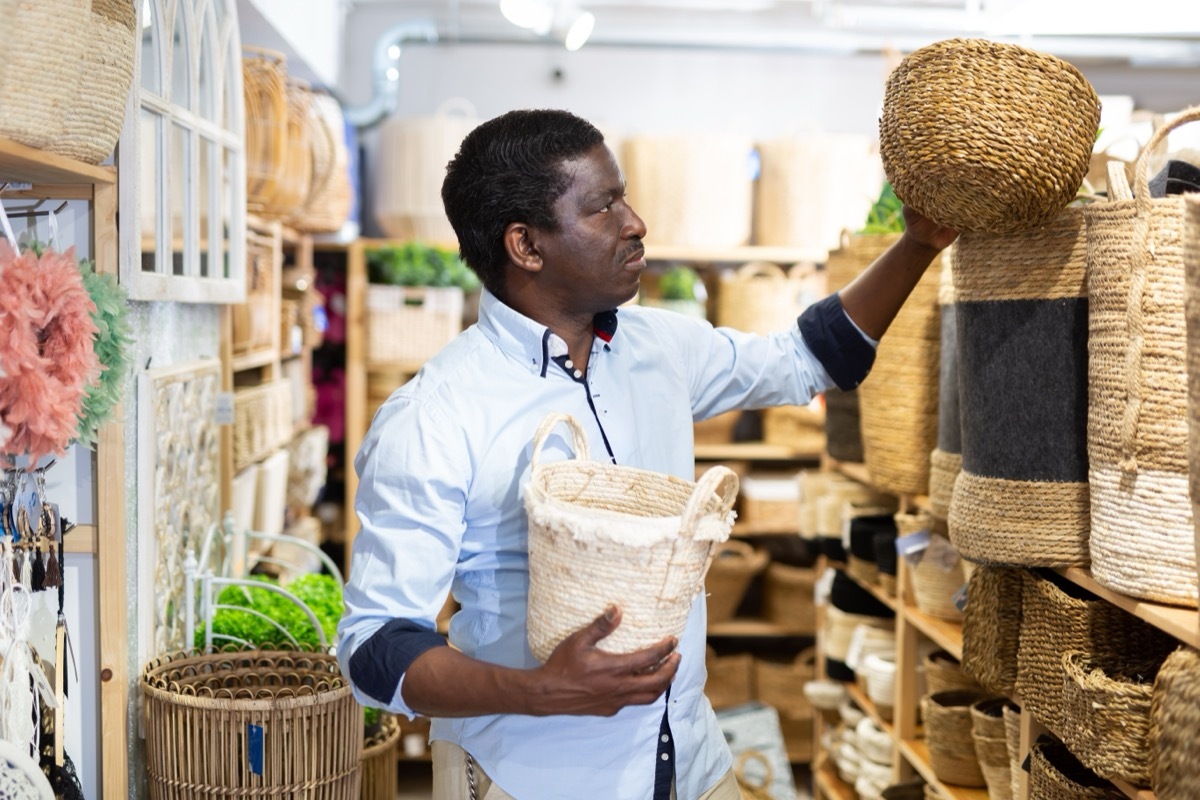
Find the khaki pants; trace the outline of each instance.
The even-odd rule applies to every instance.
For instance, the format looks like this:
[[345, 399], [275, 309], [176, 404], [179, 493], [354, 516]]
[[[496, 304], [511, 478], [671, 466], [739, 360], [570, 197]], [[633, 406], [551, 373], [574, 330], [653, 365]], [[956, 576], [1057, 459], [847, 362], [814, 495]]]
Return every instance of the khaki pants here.
[[[433, 774], [433, 791], [432, 800], [470, 800], [471, 796], [466, 772], [466, 753], [454, 743], [436, 740], [431, 743]], [[742, 800], [742, 795], [738, 787], [732, 769], [697, 800]], [[474, 769], [477, 800], [515, 800], [507, 792], [495, 785], [476, 763]], [[672, 799], [676, 795], [672, 788]]]

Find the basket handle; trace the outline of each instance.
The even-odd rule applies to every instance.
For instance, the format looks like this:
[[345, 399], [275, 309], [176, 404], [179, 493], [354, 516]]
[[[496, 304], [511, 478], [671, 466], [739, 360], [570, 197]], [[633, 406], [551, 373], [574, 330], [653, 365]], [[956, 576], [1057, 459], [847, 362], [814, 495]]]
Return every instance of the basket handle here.
[[[1135, 219], [1135, 241], [1131, 252], [1129, 290], [1126, 303], [1127, 341], [1125, 368], [1127, 395], [1121, 430], [1121, 456], [1119, 464], [1122, 473], [1133, 476], [1138, 470], [1136, 454], [1140, 414], [1146, 389], [1141, 379], [1145, 331], [1143, 304], [1147, 281], [1146, 275], [1149, 256], [1150, 216], [1152, 201], [1149, 188], [1148, 165], [1151, 154], [1171, 131], [1189, 122], [1200, 120], [1200, 106], [1193, 106], [1183, 111], [1173, 120], [1157, 129], [1139, 154], [1136, 162], [1134, 199], [1137, 211]], [[1128, 186], [1123, 170], [1114, 169], [1114, 162], [1109, 163], [1110, 192], [1120, 194], [1127, 190], [1122, 185]]]
[[564, 423], [570, 428], [572, 436], [572, 445], [577, 458], [583, 460], [588, 460], [589, 456], [587, 440], [583, 430], [578, 421], [570, 414], [555, 412], [547, 415], [540, 424], [533, 438], [532, 468], [536, 469], [540, 463], [542, 450], [553, 429], [560, 423]]
[[737, 474], [724, 465], [716, 465], [707, 470], [697, 482], [682, 514], [682, 530], [692, 531], [703, 512], [706, 504], [713, 494], [717, 494], [721, 499], [721, 507], [718, 512], [724, 515], [731, 510], [739, 488], [739, 482]]
[[784, 270], [777, 264], [765, 261], [753, 261], [745, 264], [738, 269], [736, 273], [737, 280], [750, 280], [757, 277], [768, 277], [772, 278], [785, 279], [787, 276]]

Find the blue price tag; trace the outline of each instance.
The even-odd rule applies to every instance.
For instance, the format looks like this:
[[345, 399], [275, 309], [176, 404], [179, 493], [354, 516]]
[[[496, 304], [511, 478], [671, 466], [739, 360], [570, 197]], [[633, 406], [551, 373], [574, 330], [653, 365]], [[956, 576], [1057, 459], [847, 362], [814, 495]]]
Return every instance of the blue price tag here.
[[895, 540], [895, 544], [897, 552], [900, 556], [910, 556], [923, 551], [929, 547], [930, 541], [930, 533], [928, 529], [922, 530], [900, 537]]
[[250, 770], [253, 774], [263, 776], [264, 747], [264, 729], [261, 725], [247, 724], [248, 761]]

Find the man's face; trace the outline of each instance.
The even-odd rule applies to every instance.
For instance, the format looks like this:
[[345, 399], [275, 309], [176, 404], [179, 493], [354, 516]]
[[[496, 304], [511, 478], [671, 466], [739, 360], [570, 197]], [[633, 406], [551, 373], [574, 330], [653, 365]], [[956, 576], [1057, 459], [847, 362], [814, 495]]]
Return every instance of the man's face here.
[[595, 313], [616, 307], [635, 296], [645, 264], [642, 239], [646, 233], [645, 224], [625, 201], [625, 183], [612, 152], [601, 143], [582, 156], [563, 163], [562, 168], [570, 180], [570, 187], [553, 205], [560, 229], [554, 232], [538, 232], [538, 248], [543, 260], [542, 290], [548, 292], [564, 307], [578, 312]]

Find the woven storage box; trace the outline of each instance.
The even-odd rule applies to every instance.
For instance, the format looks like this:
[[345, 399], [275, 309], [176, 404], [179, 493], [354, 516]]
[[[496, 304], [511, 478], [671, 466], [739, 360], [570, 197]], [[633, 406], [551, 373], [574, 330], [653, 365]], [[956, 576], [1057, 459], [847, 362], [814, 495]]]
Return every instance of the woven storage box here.
[[728, 708], [750, 702], [755, 699], [755, 659], [752, 654], [746, 653], [720, 656], [710, 645], [706, 650], [705, 662], [707, 675], [704, 691], [714, 709]]
[[277, 240], [267, 233], [249, 230], [246, 239], [246, 302], [231, 305], [232, 347], [235, 354], [252, 352], [272, 346], [280, 320], [276, 318], [276, 297], [279, 291], [275, 268]]
[[1062, 728], [1064, 674], [1061, 655], [1070, 650], [1078, 650], [1101, 662], [1119, 662], [1127, 652], [1146, 658], [1164, 657], [1175, 646], [1172, 638], [1119, 608], [1089, 593], [1053, 572], [1039, 570], [1026, 574], [1023, 583], [1020, 642], [1015, 690], [1025, 708], [1054, 733], [1059, 734]]
[[1200, 727], [1200, 653], [1190, 648], [1180, 648], [1168, 656], [1159, 670], [1153, 688], [1150, 731], [1152, 783], [1157, 797], [1163, 800], [1179, 800], [1200, 796], [1200, 738], [1196, 735]]
[[[146, 666], [140, 682], [145, 708], [147, 777], [152, 800], [189, 800], [193, 798], [243, 796], [321, 800], [358, 800], [363, 746], [363, 715], [333, 655], [321, 652], [248, 650], [205, 654], [179, 653], [157, 657]], [[261, 775], [253, 771], [247, 756], [252, 725], [261, 729]]]
[[950, 536], [961, 553], [973, 562], [1033, 566], [1068, 566], [1088, 563], [1089, 501], [1087, 442], [1088, 319], [1087, 262], [1084, 209], [1071, 206], [1033, 230], [1007, 235], [963, 234], [957, 242], [953, 264], [960, 363], [962, 471], [955, 485], [949, 516]]
[[446, 244], [455, 243], [457, 238], [445, 214], [441, 196], [441, 189], [448, 162], [454, 157], [466, 135], [481, 122], [472, 104], [459, 98], [453, 98], [443, 103], [433, 115], [410, 117], [393, 117], [382, 124], [379, 129], [374, 186], [375, 216], [379, 225], [390, 238], [417, 239]]
[[752, 580], [765, 569], [769, 560], [769, 554], [763, 550], [758, 550], [745, 541], [730, 539], [720, 544], [715, 550], [712, 563], [705, 577], [705, 590], [707, 597], [708, 625], [729, 620], [734, 617]]
[[462, 328], [463, 291], [456, 287], [415, 287], [368, 284], [366, 297], [367, 321], [367, 360], [376, 363], [420, 363], [430, 358], [459, 334]]
[[758, 700], [777, 709], [781, 716], [812, 721], [814, 710], [803, 690], [805, 684], [816, 677], [816, 648], [807, 648], [790, 661], [777, 661], [759, 657], [754, 660], [756, 696]]
[[806, 279], [810, 273], [800, 265], [787, 272], [774, 262], [754, 261], [743, 265], [735, 271], [723, 273], [717, 293], [717, 325], [765, 335], [787, 330], [797, 324], [797, 319], [807, 305], [817, 298], [812, 282]]
[[926, 695], [920, 701], [921, 714], [924, 721], [924, 731], [929, 750], [931, 768], [940, 781], [964, 787], [985, 787], [985, 783], [974, 748], [972, 732], [971, 705], [984, 697], [980, 693], [960, 690]]
[[753, 186], [749, 165], [754, 142], [739, 136], [694, 134], [685, 136], [643, 135], [626, 138], [621, 147], [621, 165], [627, 179], [629, 204], [642, 217], [648, 230], [647, 241], [656, 245], [681, 245], [695, 247], [741, 246], [749, 243], [751, 237]]
[[1188, 434], [1189, 486], [1198, 557], [1200, 561], [1200, 196], [1191, 195], [1186, 198], [1186, 217], [1184, 238], [1185, 284], [1185, 300], [1188, 372]]
[[956, 312], [952, 265], [956, 244], [952, 245], [943, 252], [938, 298], [940, 318], [940, 344], [937, 435], [936, 445], [930, 456], [929, 502], [932, 513], [939, 518], [947, 519], [955, 481], [962, 466], [962, 426], [960, 414], [959, 379]]
[[880, 341], [871, 373], [858, 388], [865, 463], [874, 485], [880, 489], [898, 494], [926, 495], [929, 487], [929, 457], [937, 441], [940, 356], [940, 314], [937, 303], [940, 268], [940, 255], [926, 271]]
[[885, 171], [898, 197], [931, 219], [961, 231], [1013, 232], [1033, 228], [1051, 218], [1072, 200], [1088, 168], [1099, 123], [1100, 101], [1090, 83], [1071, 65], [1055, 57], [1012, 44], [979, 39], [947, 39], [909, 53], [888, 78], [880, 124], [880, 149]]
[[1185, 198], [1179, 195], [1156, 199], [1150, 196], [1147, 159], [1171, 129], [1200, 118], [1200, 107], [1189, 109], [1156, 131], [1138, 158], [1133, 196], [1120, 166], [1109, 176], [1109, 201], [1095, 203], [1086, 209], [1088, 248], [1089, 338], [1088, 452], [1092, 507], [1090, 549], [1093, 576], [1103, 586], [1134, 597], [1192, 606], [1197, 604], [1196, 550], [1191, 507], [1188, 497], [1187, 380], [1183, 248]]
[[[543, 421], [534, 436], [531, 478], [525, 490], [525, 505], [529, 519], [529, 574], [527, 638], [533, 655], [544, 662], [562, 639], [594, 621], [612, 604], [622, 608], [621, 624], [597, 646], [609, 652], [630, 652], [682, 633], [695, 598], [701, 591], [716, 545], [728, 538], [738, 483], [736, 473], [715, 465], [696, 483], [654, 472], [588, 460], [588, 442], [577, 420], [565, 414], [550, 414]], [[560, 422], [571, 431], [570, 445], [558, 438], [555, 450], [572, 449], [576, 458], [544, 464], [543, 452]]]
[[780, 563], [771, 563], [766, 566], [763, 599], [763, 616], [769, 621], [781, 627], [791, 634], [811, 635], [816, 633], [816, 612], [814, 594], [817, 574], [814, 568], [788, 566]]
[[1120, 800], [1127, 796], [1083, 766], [1066, 746], [1057, 741], [1041, 741], [1031, 748], [1029, 772], [1029, 797], [1039, 800]]
[[789, 406], [768, 407], [762, 411], [763, 427], [763, 440], [765, 444], [787, 447], [800, 454], [820, 454], [825, 449], [825, 435], [824, 431], [825, 417], [823, 410], [815, 410], [806, 406]]
[[1084, 652], [1072, 650], [1062, 654], [1064, 676], [1062, 740], [1083, 764], [1103, 778], [1120, 778], [1138, 786], [1150, 786], [1150, 745], [1149, 736], [1153, 682], [1163, 658], [1143, 659], [1138, 653], [1130, 653], [1120, 662], [1100, 663]]
[[738, 517], [742, 525], [758, 533], [795, 533], [798, 527], [800, 495], [800, 487], [794, 475], [781, 476], [762, 473], [753, 473], [744, 477], [741, 482], [738, 509]]
[[363, 744], [360, 800], [395, 800], [398, 789], [396, 762], [401, 733], [400, 723], [391, 714], [381, 714], [381, 729], [379, 733], [365, 740]]
[[288, 162], [288, 111], [286, 58], [283, 54], [262, 48], [244, 47], [242, 59], [245, 132], [245, 147], [248, 206], [259, 209], [267, 208], [278, 191]]
[[922, 661], [928, 694], [960, 690], [973, 691], [982, 693], [983, 689], [977, 682], [963, 671], [960, 663], [949, 651], [937, 650], [928, 654]]
[[963, 614], [962, 639], [962, 669], [988, 691], [1005, 695], [1012, 695], [1016, 681], [1021, 622], [1024, 570], [1018, 568], [979, 566], [973, 572], [968, 582], [966, 603]]
[[234, 470], [240, 470], [282, 447], [286, 446], [293, 436], [291, 384], [286, 380], [276, 380], [256, 386], [236, 389], [234, 393]]

